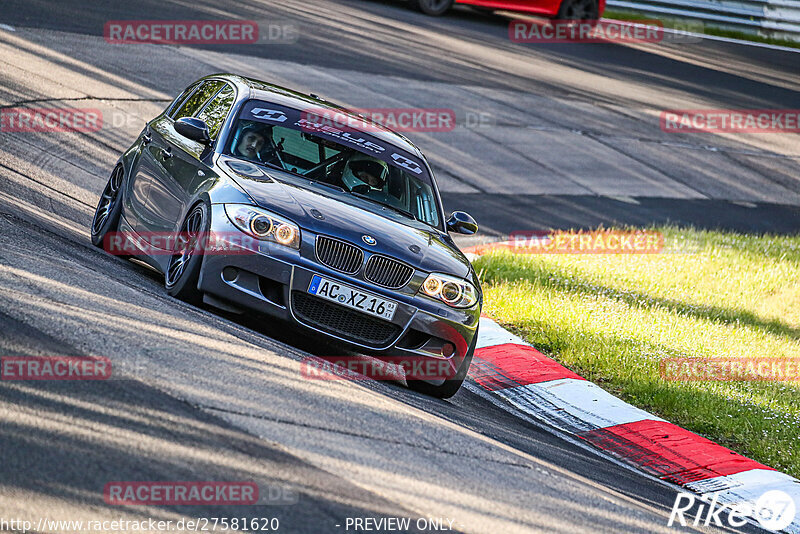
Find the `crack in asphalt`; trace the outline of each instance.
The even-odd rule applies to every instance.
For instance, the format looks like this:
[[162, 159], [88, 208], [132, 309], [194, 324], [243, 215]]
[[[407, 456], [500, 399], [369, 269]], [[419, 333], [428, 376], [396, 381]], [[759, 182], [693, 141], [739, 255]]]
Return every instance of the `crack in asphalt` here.
[[56, 102], [74, 102], [87, 101], [110, 102], [171, 102], [173, 99], [135, 97], [125, 98], [99, 97], [95, 96], [87, 96], [83, 97], [59, 98], [34, 99], [24, 100], [9, 104], [4, 105], [0, 105], [0, 110], [12, 108], [23, 105]]

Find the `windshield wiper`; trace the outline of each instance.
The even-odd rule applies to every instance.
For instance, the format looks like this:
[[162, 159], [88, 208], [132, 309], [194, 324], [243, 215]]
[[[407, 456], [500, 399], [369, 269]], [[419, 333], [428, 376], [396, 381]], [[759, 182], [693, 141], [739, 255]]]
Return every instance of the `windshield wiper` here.
[[[267, 162], [257, 161], [256, 162], [257, 164], [270, 167], [275, 169], [280, 170], [287, 172], [292, 172], [282, 166]], [[249, 161], [253, 161], [251, 160], [246, 160]]]
[[274, 163], [255, 160], [246, 159], [243, 161], [246, 161], [278, 170], [297, 176], [305, 178], [305, 176], [295, 170], [290, 169]]
[[334, 189], [341, 192], [347, 192], [346, 189], [340, 186], [331, 183], [315, 180], [311, 180], [311, 183], [324, 186], [330, 188]]
[[414, 215], [414, 214], [401, 208], [396, 207], [392, 205], [384, 203], [365, 195], [351, 191], [350, 190], [350, 194], [369, 201], [379, 205], [383, 207], [388, 208], [398, 213], [416, 221], [420, 220]]

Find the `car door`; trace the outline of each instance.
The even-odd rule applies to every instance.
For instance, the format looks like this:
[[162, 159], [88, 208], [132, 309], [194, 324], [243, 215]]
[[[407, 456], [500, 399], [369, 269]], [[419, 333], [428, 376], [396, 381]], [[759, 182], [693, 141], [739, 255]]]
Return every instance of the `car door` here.
[[[154, 150], [152, 145], [153, 133], [149, 122], [140, 136], [141, 148], [141, 154], [127, 183], [124, 198], [124, 217], [136, 233], [145, 235], [148, 231], [151, 211], [147, 206], [150, 185], [153, 181], [158, 170], [158, 166], [156, 158], [159, 149]], [[190, 86], [174, 100], [164, 114], [171, 115], [177, 111], [189, 96], [193, 94], [200, 84], [199, 82]]]
[[136, 179], [138, 184], [134, 189], [140, 189], [146, 198], [139, 228], [144, 232], [143, 237], [156, 247], [167, 242], [164, 237], [178, 231], [188, 200], [188, 193], [201, 165], [200, 158], [205, 148], [202, 144], [182, 137], [175, 131], [174, 123], [178, 118], [195, 116], [227, 84], [218, 80], [208, 80], [199, 85], [176, 110], [171, 113], [160, 116], [149, 123], [150, 141], [145, 149]]
[[171, 234], [179, 231], [185, 215], [189, 208], [201, 183], [210, 178], [212, 171], [202, 158], [210, 151], [235, 100], [235, 89], [229, 84], [223, 82], [219, 89], [193, 116], [203, 121], [207, 124], [212, 145], [207, 146], [183, 137], [175, 131], [174, 121], [160, 124], [161, 134], [165, 147], [162, 154], [164, 171], [163, 178], [153, 183], [149, 192], [149, 199], [153, 209], [156, 223], [161, 225], [157, 231]]

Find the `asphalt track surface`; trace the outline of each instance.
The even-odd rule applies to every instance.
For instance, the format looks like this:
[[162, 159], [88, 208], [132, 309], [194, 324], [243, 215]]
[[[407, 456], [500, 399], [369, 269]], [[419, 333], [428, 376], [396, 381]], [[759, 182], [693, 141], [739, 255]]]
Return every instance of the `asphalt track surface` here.
[[[347, 517], [449, 518], [458, 532], [610, 531], [663, 531], [677, 491], [593, 454], [466, 388], [448, 402], [421, 396], [394, 382], [312, 381], [301, 377], [301, 360], [306, 354], [337, 355], [342, 350], [257, 317], [238, 317], [192, 307], [166, 296], [161, 279], [150, 270], [92, 249], [87, 236], [93, 209], [113, 163], [151, 117], [195, 77], [229, 70], [274, 81], [356, 107], [451, 107], [461, 122], [453, 132], [409, 134], [431, 159], [448, 209], [467, 208], [482, 225], [485, 240], [515, 230], [669, 221], [750, 232], [796, 232], [800, 225], [800, 149], [796, 135], [669, 134], [660, 130], [657, 117], [663, 108], [800, 108], [798, 54], [716, 42], [634, 45], [517, 45], [507, 39], [507, 18], [460, 10], [443, 19], [425, 18], [397, 2], [132, 2], [92, 5], [6, 0], [0, 20], [0, 106], [99, 108], [103, 112], [104, 128], [92, 133], [0, 133], [0, 349], [3, 355], [91, 355], [111, 358], [115, 379], [105, 382], [0, 382], [0, 519], [177, 519], [181, 517], [278, 517], [283, 532], [346, 532]], [[101, 36], [106, 20], [217, 18], [293, 21], [301, 31], [298, 43], [231, 46], [110, 45]], [[118, 507], [103, 502], [103, 485], [114, 480], [249, 480], [288, 497], [253, 507]], [[468, 125], [468, 116], [489, 117], [483, 126]], [[41, 532], [70, 532], [55, 525]]]

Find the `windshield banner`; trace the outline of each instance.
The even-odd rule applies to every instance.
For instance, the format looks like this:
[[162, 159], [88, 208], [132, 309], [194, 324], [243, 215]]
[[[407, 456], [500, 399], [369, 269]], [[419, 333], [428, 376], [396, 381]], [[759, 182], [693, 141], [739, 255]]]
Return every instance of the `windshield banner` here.
[[389, 164], [420, 177], [424, 177], [428, 181], [424, 163], [414, 155], [398, 149], [392, 145], [366, 133], [354, 130], [351, 126], [338, 127], [314, 112], [304, 112], [276, 104], [259, 101], [250, 101], [245, 104], [239, 117], [240, 120], [251, 120], [302, 131], [353, 149], [382, 160]]

